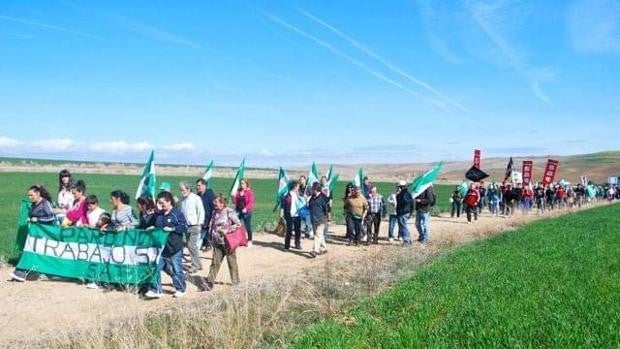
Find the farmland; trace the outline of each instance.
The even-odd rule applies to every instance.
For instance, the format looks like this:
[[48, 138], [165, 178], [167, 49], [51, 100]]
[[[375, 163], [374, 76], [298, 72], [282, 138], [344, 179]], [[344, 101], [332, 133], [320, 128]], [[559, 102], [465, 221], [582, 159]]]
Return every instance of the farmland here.
[[468, 347], [485, 348], [508, 347], [572, 347], [611, 348], [620, 345], [620, 271], [618, 260], [620, 253], [620, 205], [613, 205], [554, 219], [544, 220], [525, 226], [515, 231], [469, 245], [435, 260], [411, 278], [397, 283], [393, 288], [309, 329], [300, 330], [291, 344], [299, 348], [357, 348]]
[[[0, 192], [0, 211], [5, 213], [0, 221], [0, 255], [6, 259], [12, 256], [10, 251], [15, 238], [15, 231], [20, 201], [25, 195], [26, 189], [34, 184], [43, 184], [51, 193], [54, 200], [58, 187], [58, 179], [56, 173], [0, 173], [0, 183], [4, 184]], [[83, 179], [87, 185], [87, 194], [93, 194], [98, 196], [102, 207], [107, 210], [111, 208], [108, 200], [110, 192], [117, 189], [123, 190], [133, 196], [140, 176], [132, 175], [77, 174], [74, 175], [74, 179]], [[256, 203], [253, 218], [253, 225], [256, 230], [273, 230], [277, 221], [277, 213], [273, 212], [275, 201], [276, 179], [252, 179], [251, 184], [256, 194]], [[340, 201], [346, 182], [339, 182], [335, 190], [334, 199], [333, 217], [336, 223], [343, 223], [342, 206]], [[452, 186], [438, 185], [437, 190], [438, 199], [437, 208], [441, 211], [446, 211], [449, 205], [448, 198]], [[228, 193], [233, 179], [228, 178], [215, 178], [210, 181], [210, 187], [216, 192]], [[193, 184], [197, 177], [163, 176], [158, 178], [158, 182], [167, 181], [172, 183], [174, 192], [179, 195], [176, 184], [181, 181], [185, 180]], [[386, 197], [393, 188], [393, 183], [377, 183], [380, 192]]]

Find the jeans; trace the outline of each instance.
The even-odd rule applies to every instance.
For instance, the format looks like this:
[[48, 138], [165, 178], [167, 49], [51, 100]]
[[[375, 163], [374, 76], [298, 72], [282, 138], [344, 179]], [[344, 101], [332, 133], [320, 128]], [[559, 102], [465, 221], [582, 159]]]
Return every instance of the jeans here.
[[453, 217], [456, 215], [457, 218], [460, 217], [461, 209], [461, 201], [457, 200], [452, 201], [451, 217]]
[[430, 216], [430, 212], [423, 212], [418, 210], [416, 213], [416, 223], [415, 221], [417, 232], [418, 230], [419, 236], [418, 241], [423, 242], [427, 242], [430, 234], [429, 224]]
[[305, 217], [304, 221], [305, 227], [305, 234], [306, 236], [310, 236], [312, 233], [312, 224], [310, 215], [309, 214]]
[[187, 247], [190, 254], [192, 267], [195, 269], [202, 269], [202, 265], [199, 254], [200, 250], [200, 243], [201, 227], [197, 225], [195, 226], [188, 226], [186, 235], [187, 239]]
[[208, 228], [204, 227], [201, 229], [200, 238], [200, 246], [205, 248], [211, 246], [211, 236], [210, 231]]
[[354, 241], [355, 245], [361, 241], [363, 232], [363, 223], [362, 219], [356, 218], [352, 216], [351, 216], [348, 223], [350, 225], [349, 229], [351, 230], [351, 234], [349, 238], [349, 242]]
[[167, 257], [162, 256], [158, 263], [155, 277], [151, 285], [151, 288], [158, 293], [162, 293], [161, 276], [161, 272], [164, 271], [171, 276], [174, 288], [178, 291], [185, 292], [186, 288], [186, 284], [182, 264], [182, 260], [183, 250], [181, 249], [171, 256]]
[[[394, 236], [394, 229], [398, 222], [398, 218], [396, 214], [392, 215], [392, 213], [389, 217], [389, 221], [388, 232], [389, 238], [396, 238], [396, 236]], [[399, 230], [399, 232], [399, 237], [401, 234]]]
[[285, 217], [286, 224], [285, 243], [285, 249], [289, 250], [290, 246], [290, 241], [292, 236], [293, 230], [295, 235], [294, 240], [295, 238], [295, 247], [300, 249], [301, 245], [301, 222], [299, 217]]
[[346, 232], [346, 236], [345, 236], [347, 240], [350, 240], [353, 235], [353, 231], [352, 228], [353, 226], [351, 222], [351, 216], [349, 213], [345, 213], [345, 218]]
[[243, 224], [247, 233], [248, 242], [253, 240], [253, 234], [251, 221], [252, 219], [252, 213], [243, 213], [238, 211], [238, 213], [239, 217]]
[[406, 245], [411, 245], [411, 242], [412, 244], [410, 232], [407, 226], [407, 222], [409, 214], [410, 213], [406, 213], [398, 216], [398, 225], [400, 233], [402, 234], [403, 242]]

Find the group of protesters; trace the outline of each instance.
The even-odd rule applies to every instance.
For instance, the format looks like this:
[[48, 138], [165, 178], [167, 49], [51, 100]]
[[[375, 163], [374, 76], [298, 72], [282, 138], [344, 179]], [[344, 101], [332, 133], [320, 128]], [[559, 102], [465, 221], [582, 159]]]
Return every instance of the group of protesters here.
[[[142, 196], [137, 199], [136, 206], [138, 213], [137, 218], [130, 204], [130, 197], [126, 192], [119, 190], [111, 191], [109, 198], [113, 210], [109, 214], [99, 206], [99, 198], [94, 195], [87, 195], [86, 184], [83, 180], [73, 180], [71, 173], [67, 170], [63, 170], [58, 174], [59, 186], [57, 200], [53, 201], [52, 196], [43, 185], [33, 185], [26, 191], [31, 204], [27, 222], [51, 225], [59, 224], [63, 227], [85, 227], [96, 229], [102, 234], [118, 232], [133, 228], [146, 230], [161, 229], [167, 233], [167, 239], [159, 260], [155, 277], [150, 285], [145, 285], [144, 297], [153, 299], [162, 297], [161, 274], [162, 270], [171, 276], [175, 292], [174, 297], [184, 297], [186, 290], [186, 282], [185, 273], [192, 274], [203, 269], [199, 252], [210, 249], [214, 252], [208, 277], [202, 280], [200, 287], [204, 290], [211, 290], [223, 260], [226, 256], [232, 284], [240, 283], [235, 251], [228, 251], [223, 236], [244, 226], [248, 236], [248, 246], [252, 246], [252, 235], [251, 220], [254, 203], [254, 195], [247, 179], [241, 180], [239, 188], [232, 198], [235, 209], [229, 207], [226, 197], [221, 194], [216, 195], [205, 180], [201, 178], [196, 181], [196, 192], [194, 193], [190, 184], [184, 181], [179, 183], [179, 192], [183, 198], [179, 199], [171, 192], [171, 184], [167, 182], [162, 183], [154, 201], [150, 196]], [[13, 281], [24, 282], [30, 274], [36, 273], [16, 268], [11, 275]], [[183, 252], [184, 246], [189, 252], [188, 266], [183, 266]], [[90, 282], [85, 287], [97, 290], [100, 286], [95, 282]]]
[[571, 209], [577, 207], [587, 206], [594, 202], [604, 200], [614, 200], [620, 198], [620, 187], [595, 185], [590, 183], [584, 186], [581, 182], [575, 186], [562, 182], [544, 185], [540, 182], [533, 185], [516, 184], [505, 182], [501, 184], [493, 183], [485, 186], [484, 182], [472, 183], [467, 186], [463, 184], [457, 186], [450, 196], [451, 208], [451, 217], [459, 218], [462, 214], [466, 214], [468, 223], [477, 220], [478, 216], [485, 208], [494, 216], [510, 216], [517, 212], [528, 213], [534, 209], [540, 214], [557, 209]]
[[[157, 265], [156, 273], [149, 285], [143, 285], [145, 298], [153, 299], [162, 298], [161, 271], [170, 274], [175, 291], [173, 297], [184, 297], [186, 290], [186, 274], [193, 274], [203, 270], [200, 251], [212, 250], [212, 261], [207, 278], [193, 277], [200, 281], [199, 290], [211, 290], [223, 260], [227, 259], [232, 284], [239, 283], [239, 271], [235, 251], [226, 248], [225, 235], [243, 228], [247, 236], [247, 246], [251, 248], [253, 241], [252, 218], [255, 202], [255, 196], [247, 179], [240, 180], [238, 189], [232, 196], [232, 208], [223, 194], [215, 194], [202, 177], [195, 181], [195, 191], [191, 184], [185, 181], [179, 183], [180, 200], [172, 192], [172, 184], [163, 181], [154, 201], [150, 195], [138, 197], [136, 201], [137, 217], [131, 205], [129, 194], [120, 190], [114, 190], [108, 195], [112, 210], [109, 214], [101, 207], [98, 196], [87, 194], [87, 186], [83, 180], [74, 180], [69, 170], [62, 170], [58, 176], [58, 194], [55, 202], [47, 189], [40, 184], [29, 187], [26, 193], [32, 203], [27, 221], [33, 223], [97, 229], [102, 235], [134, 228], [146, 230], [161, 229], [167, 233], [167, 239]], [[413, 239], [407, 223], [414, 216], [419, 245], [425, 246], [430, 237], [429, 216], [438, 198], [432, 184], [420, 192], [411, 194], [407, 181], [402, 180], [395, 184], [394, 189], [385, 199], [366, 176], [358, 187], [354, 182], [347, 184], [342, 200], [346, 227], [345, 242], [348, 246], [378, 244], [383, 219], [388, 221], [387, 238], [390, 243], [399, 243], [406, 247], [413, 246]], [[469, 222], [475, 221], [485, 207], [492, 215], [511, 215], [520, 210], [525, 213], [534, 208], [540, 212], [586, 205], [595, 200], [620, 200], [620, 187], [587, 186], [562, 184], [526, 186], [508, 183], [486, 185], [482, 182], [457, 186], [450, 196], [452, 218], [465, 213]], [[289, 181], [287, 191], [280, 199], [280, 216], [284, 223], [284, 251], [290, 251], [292, 238], [294, 249], [301, 250], [301, 237], [315, 240], [309, 255], [314, 258], [327, 252], [334, 197], [326, 176], [310, 184], [304, 175], [297, 180]], [[11, 276], [13, 280], [23, 282], [31, 272], [16, 268]], [[88, 288], [97, 289], [103, 286], [92, 280], [85, 280]], [[184, 262], [184, 247], [190, 257]]]
[[[389, 215], [388, 242], [400, 241], [405, 246], [412, 246], [412, 237], [407, 225], [408, 219], [415, 215], [415, 224], [418, 234], [417, 241], [422, 244], [427, 243], [430, 232], [429, 224], [431, 207], [435, 205], [436, 195], [432, 185], [414, 198], [410, 192], [406, 181], [402, 180], [398, 182], [386, 201], [369, 179], [365, 177], [359, 187], [354, 183], [347, 184], [342, 201], [344, 211], [346, 230], [345, 240], [348, 246], [378, 244], [381, 221]], [[285, 238], [284, 251], [289, 251], [291, 247], [291, 240], [294, 236], [294, 248], [301, 250], [302, 224], [305, 237], [314, 239], [313, 250], [309, 253], [313, 257], [327, 253], [327, 243], [332, 206], [334, 201], [326, 176], [311, 185], [307, 185], [307, 178], [301, 175], [298, 180], [289, 182], [288, 191], [281, 199], [280, 215], [284, 221]], [[394, 231], [398, 225], [398, 236]]]

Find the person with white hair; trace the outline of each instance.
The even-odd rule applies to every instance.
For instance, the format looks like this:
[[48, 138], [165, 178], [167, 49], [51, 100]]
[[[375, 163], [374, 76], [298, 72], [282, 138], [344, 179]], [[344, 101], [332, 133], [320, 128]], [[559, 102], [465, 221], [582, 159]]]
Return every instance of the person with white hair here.
[[205, 212], [202, 200], [198, 195], [192, 192], [191, 187], [188, 182], [182, 181], [179, 186], [182, 197], [179, 203], [179, 207], [184, 216], [187, 223], [186, 241], [188, 249], [190, 253], [191, 262], [191, 266], [188, 271], [194, 273], [202, 269], [202, 265], [199, 254], [201, 242], [200, 238], [202, 225], [204, 224]]

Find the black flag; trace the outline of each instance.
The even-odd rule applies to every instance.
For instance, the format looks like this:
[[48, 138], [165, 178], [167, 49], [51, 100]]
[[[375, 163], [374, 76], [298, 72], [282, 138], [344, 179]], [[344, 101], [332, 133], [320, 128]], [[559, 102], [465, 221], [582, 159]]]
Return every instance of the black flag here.
[[489, 177], [489, 175], [475, 166], [473, 166], [466, 172], [465, 177], [468, 179], [474, 182], [478, 182], [488, 177]]
[[510, 158], [506, 168], [505, 176], [504, 181], [506, 181], [511, 177], [513, 169], [513, 159], [511, 156]]

